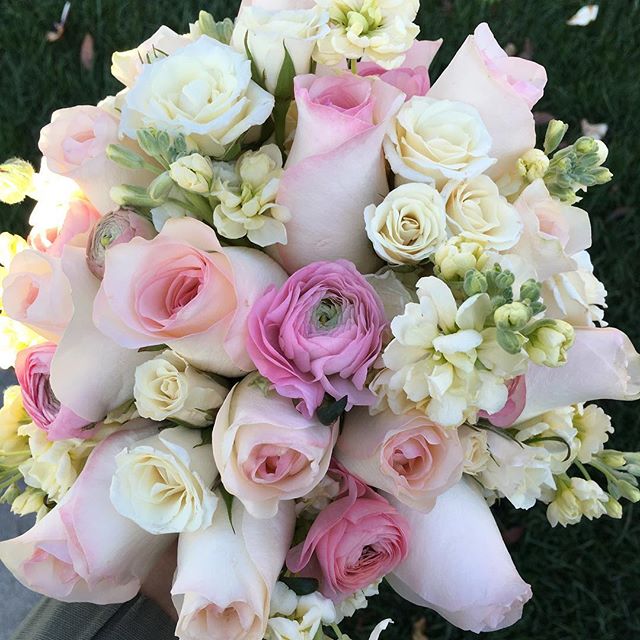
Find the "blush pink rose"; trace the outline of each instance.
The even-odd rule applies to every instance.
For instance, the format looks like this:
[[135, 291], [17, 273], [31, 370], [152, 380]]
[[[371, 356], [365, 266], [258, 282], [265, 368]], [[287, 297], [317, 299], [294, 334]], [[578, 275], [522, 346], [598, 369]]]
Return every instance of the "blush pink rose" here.
[[254, 517], [264, 518], [273, 517], [277, 512], [282, 500], [292, 500], [306, 495], [323, 479], [328, 469], [334, 444], [338, 434], [338, 423], [326, 427], [316, 419], [305, 417], [298, 412], [290, 401], [271, 391], [266, 393], [258, 387], [259, 377], [255, 374], [247, 377], [232, 389], [217, 415], [213, 432], [213, 450], [216, 464], [225, 488], [240, 501]]
[[371, 417], [367, 409], [354, 409], [345, 415], [343, 427], [336, 446], [335, 457], [350, 472], [372, 486], [390, 493], [412, 508], [425, 512], [433, 508], [437, 498], [462, 478], [464, 453], [456, 430], [447, 430], [427, 420], [422, 412], [415, 411], [398, 416], [386, 411]]
[[487, 25], [483, 23], [467, 38], [450, 63], [438, 78], [429, 92], [429, 97], [464, 102], [477, 109], [492, 138], [492, 146], [488, 155], [498, 160], [487, 172], [491, 177], [498, 177], [514, 169], [517, 161], [524, 153], [534, 147], [536, 142], [535, 125], [531, 109], [542, 94], [546, 81], [546, 69], [536, 63], [518, 58], [509, 57], [499, 46]]
[[493, 414], [489, 414], [483, 410], [478, 413], [479, 417], [487, 419], [493, 426], [501, 428], [507, 428], [514, 425], [524, 410], [527, 398], [527, 393], [526, 380], [525, 376], [519, 376], [507, 382], [508, 398], [506, 404], [500, 411]]
[[304, 541], [290, 550], [287, 556], [287, 568], [294, 573], [318, 579], [321, 593], [337, 602], [375, 582], [396, 568], [406, 557], [409, 551], [409, 527], [407, 522], [389, 502], [339, 465], [333, 462], [328, 474], [340, 483], [340, 491], [336, 499], [320, 512], [313, 523]]
[[280, 395], [301, 400], [298, 408], [306, 416], [311, 416], [321, 404], [326, 393], [334, 399], [347, 398], [347, 408], [356, 405], [370, 405], [376, 400], [366, 386], [367, 373], [380, 353], [386, 321], [382, 304], [375, 291], [349, 261], [312, 263], [293, 274], [280, 289], [271, 288], [255, 304], [249, 315], [247, 349], [260, 373], [272, 382]]
[[159, 235], [149, 241], [138, 236], [127, 243], [110, 248], [106, 254], [104, 278], [95, 301], [93, 317], [96, 326], [119, 345], [131, 349], [160, 344], [166, 344], [199, 368], [230, 377], [239, 376], [255, 368], [246, 350], [247, 316], [255, 301], [271, 286], [280, 286], [287, 276], [274, 261], [260, 251], [242, 247], [222, 248], [212, 228], [192, 218], [168, 219]]
[[404, 93], [376, 78], [362, 78], [346, 72], [334, 77], [307, 75], [295, 77], [295, 96], [298, 112], [298, 120], [295, 138], [279, 188], [277, 202], [290, 210], [292, 218], [287, 224], [288, 244], [274, 246], [270, 252], [289, 273], [314, 261], [348, 259], [363, 273], [374, 271], [379, 263], [364, 230], [361, 213], [370, 203], [378, 204], [389, 193], [382, 144], [387, 125], [404, 101]]
[[134, 429], [113, 434], [94, 450], [76, 482], [57, 506], [31, 529], [20, 537], [0, 543], [0, 559], [20, 582], [28, 589], [63, 602], [91, 602], [96, 604], [125, 603], [137, 594], [144, 578], [160, 556], [175, 538], [171, 536], [154, 536], [140, 529], [136, 524], [119, 514], [111, 504], [108, 491], [116, 468], [115, 456], [125, 448], [157, 431], [156, 427], [148, 428], [149, 421], [137, 421], [128, 424]]
[[99, 107], [91, 106], [75, 106], [53, 112], [51, 123], [42, 128], [39, 143], [39, 147], [51, 171], [74, 180], [98, 211], [103, 214], [117, 207], [110, 197], [111, 187], [127, 184], [139, 186], [148, 186], [154, 176], [148, 172], [140, 170], [129, 170], [109, 160], [106, 154], [107, 147], [111, 144], [121, 144], [118, 135], [118, 120], [112, 115]]

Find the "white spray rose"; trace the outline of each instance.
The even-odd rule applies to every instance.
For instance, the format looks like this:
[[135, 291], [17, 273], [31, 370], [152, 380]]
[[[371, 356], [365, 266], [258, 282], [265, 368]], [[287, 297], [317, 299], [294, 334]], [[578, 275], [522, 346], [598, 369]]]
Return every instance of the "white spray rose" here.
[[265, 122], [274, 107], [274, 98], [251, 80], [251, 63], [245, 56], [207, 36], [202, 37], [169, 56], [144, 66], [139, 76], [124, 98], [120, 129], [126, 136], [135, 139], [137, 129], [153, 127], [171, 134], [183, 134], [205, 154], [221, 157], [228, 146], [232, 144], [251, 127]]
[[124, 450], [115, 457], [117, 467], [111, 485], [111, 502], [119, 513], [133, 521], [146, 531], [154, 534], [192, 532], [208, 527], [211, 523], [219, 499], [210, 489], [218, 474], [210, 446], [202, 445], [201, 431], [178, 427], [164, 430], [158, 434], [136, 443], [133, 447]]
[[231, 41], [231, 45], [237, 50], [244, 53], [247, 46], [269, 92], [274, 93], [285, 58], [285, 47], [292, 60], [296, 75], [302, 75], [310, 72], [313, 53], [318, 40], [329, 33], [328, 20], [328, 13], [316, 6], [310, 9], [275, 11], [266, 10], [262, 7], [248, 6], [241, 9], [237, 18]]
[[411, 183], [400, 186], [392, 191], [379, 206], [371, 205], [364, 212], [366, 231], [377, 254], [391, 264], [413, 264], [422, 262], [434, 254], [446, 239], [446, 219], [443, 199], [435, 188], [427, 184]]
[[446, 202], [447, 220], [451, 235], [458, 235], [466, 240], [480, 243], [487, 248], [503, 251], [516, 245], [521, 235], [523, 226], [517, 211], [499, 192], [497, 185], [486, 174], [461, 182], [451, 182], [446, 185], [442, 194]]
[[496, 162], [488, 156], [492, 142], [490, 135], [475, 107], [462, 103], [419, 96], [415, 96], [404, 104], [391, 127], [384, 142], [385, 153], [394, 173], [408, 181], [435, 183], [440, 188], [449, 180], [462, 180], [478, 176]]
[[159, 355], [137, 367], [135, 374], [134, 396], [139, 414], [144, 417], [159, 421], [171, 419], [196, 427], [202, 427], [213, 422], [212, 412], [221, 406], [228, 390], [210, 377], [196, 370], [184, 358], [168, 349]]

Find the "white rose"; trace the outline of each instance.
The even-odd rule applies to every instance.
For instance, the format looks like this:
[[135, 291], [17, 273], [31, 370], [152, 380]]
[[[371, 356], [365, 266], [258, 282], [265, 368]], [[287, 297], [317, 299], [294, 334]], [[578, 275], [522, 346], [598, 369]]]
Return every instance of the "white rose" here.
[[465, 240], [477, 242], [488, 248], [503, 251], [516, 245], [522, 233], [523, 226], [517, 211], [499, 192], [498, 186], [487, 175], [480, 175], [462, 182], [450, 182], [444, 188], [442, 195], [446, 202], [447, 221], [451, 235], [459, 235]]
[[265, 86], [269, 92], [274, 93], [285, 57], [285, 47], [291, 57], [295, 70], [295, 76], [310, 73], [312, 56], [318, 40], [329, 32], [328, 21], [328, 14], [317, 7], [306, 10], [268, 11], [261, 7], [247, 6], [240, 9], [230, 44], [237, 50], [245, 54], [245, 45], [249, 50], [260, 74], [265, 80]]
[[192, 532], [208, 527], [211, 523], [219, 499], [210, 489], [218, 474], [210, 446], [202, 445], [202, 435], [200, 431], [179, 427], [164, 430], [158, 434], [138, 442], [134, 446], [119, 453], [116, 458], [117, 467], [111, 485], [111, 502], [119, 513], [133, 521], [143, 529], [154, 534]]
[[251, 63], [245, 56], [207, 36], [203, 36], [172, 55], [145, 66], [135, 83], [125, 96], [120, 125], [121, 132], [135, 140], [137, 129], [153, 127], [171, 134], [184, 134], [206, 155], [222, 156], [226, 148], [233, 143], [252, 126], [264, 123], [271, 113], [275, 99], [251, 80]]
[[490, 135], [475, 107], [462, 103], [419, 96], [415, 96], [404, 104], [388, 132], [384, 144], [385, 153], [394, 173], [408, 181], [434, 183], [441, 188], [448, 180], [462, 180], [478, 176], [496, 162], [488, 156], [492, 142]]
[[221, 406], [228, 390], [210, 377], [196, 370], [183, 358], [169, 349], [154, 358], [138, 366], [135, 372], [134, 396], [139, 414], [143, 417], [159, 421], [170, 419], [198, 427], [213, 423], [213, 411]]
[[446, 240], [446, 218], [443, 199], [435, 188], [427, 184], [410, 183], [401, 186], [390, 192], [379, 206], [371, 205], [365, 209], [364, 214], [367, 234], [377, 254], [391, 264], [413, 264], [421, 262], [432, 256]]

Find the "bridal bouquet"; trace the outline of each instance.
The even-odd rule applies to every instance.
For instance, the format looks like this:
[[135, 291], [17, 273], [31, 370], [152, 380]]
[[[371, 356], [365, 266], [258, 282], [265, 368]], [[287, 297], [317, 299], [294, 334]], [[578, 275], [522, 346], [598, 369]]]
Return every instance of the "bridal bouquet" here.
[[[566, 124], [552, 120], [538, 148], [532, 110], [547, 82], [543, 66], [505, 54], [485, 23], [478, 26], [434, 83], [427, 70], [442, 41], [416, 41], [418, 0], [245, 0], [236, 20], [218, 21], [203, 11], [185, 36], [163, 27], [134, 50], [114, 53], [112, 72], [125, 88], [98, 104], [60, 109], [41, 133], [42, 166], [37, 173], [21, 159], [0, 166], [0, 194], [6, 203], [35, 198], [28, 239], [2, 233], [2, 366], [15, 368], [19, 385], [6, 390], [0, 417], [0, 488], [15, 514], [38, 514], [32, 530], [0, 545], [0, 558], [24, 586], [65, 602], [121, 603], [135, 596], [149, 572], [177, 538], [178, 556], [172, 591], [180, 640], [315, 640], [343, 638], [339, 623], [365, 606], [384, 578], [405, 599], [435, 610], [459, 628], [481, 633], [516, 623], [533, 592], [514, 567], [489, 506], [504, 499], [520, 510], [544, 503], [551, 526], [622, 514], [622, 500], [639, 501], [640, 454], [604, 449], [613, 425], [593, 400], [640, 398], [640, 358], [627, 337], [604, 323], [606, 289], [593, 274], [589, 215], [576, 205], [587, 188], [610, 181], [605, 144], [588, 137], [565, 143]], [[376, 640], [391, 621], [385, 619], [371, 633]]]

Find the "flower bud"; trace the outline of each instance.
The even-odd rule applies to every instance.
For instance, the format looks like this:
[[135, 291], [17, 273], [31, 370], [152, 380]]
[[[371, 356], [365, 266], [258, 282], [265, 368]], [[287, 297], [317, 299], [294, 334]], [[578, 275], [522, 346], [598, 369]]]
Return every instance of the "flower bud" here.
[[526, 341], [526, 340], [521, 334], [505, 329], [498, 329], [496, 335], [497, 341], [501, 348], [510, 354], [515, 355], [520, 353]]
[[110, 198], [116, 203], [122, 206], [130, 206], [148, 208], [153, 208], [158, 206], [163, 203], [153, 199], [145, 188], [128, 185], [119, 185], [121, 186], [112, 187], [110, 191]]
[[515, 281], [515, 275], [510, 271], [506, 270], [495, 273], [495, 286], [501, 291], [510, 290], [513, 285]]
[[548, 155], [554, 151], [559, 146], [568, 130], [568, 124], [565, 123], [559, 120], [550, 120], [545, 136], [544, 145], [544, 152]]
[[560, 366], [566, 362], [568, 349], [573, 345], [575, 338], [574, 328], [566, 322], [558, 320], [544, 320], [527, 335], [528, 339], [524, 347], [532, 361], [536, 364], [551, 367]]
[[623, 510], [622, 506], [619, 501], [610, 496], [608, 501], [605, 505], [606, 512], [609, 517], [613, 518], [618, 519], [622, 518]]
[[434, 262], [439, 274], [443, 279], [451, 281], [463, 280], [468, 272], [472, 270], [482, 271], [488, 261], [488, 257], [485, 253], [482, 245], [476, 242], [465, 241], [461, 236], [454, 236], [438, 249], [434, 257]]
[[520, 300], [523, 301], [527, 300], [532, 303], [537, 301], [540, 297], [541, 293], [541, 289], [540, 285], [536, 280], [531, 279], [526, 281], [521, 285], [520, 292]]
[[497, 309], [494, 314], [494, 320], [497, 328], [518, 332], [524, 328], [531, 318], [531, 308], [520, 302], [514, 302], [502, 306]]
[[160, 202], [164, 202], [168, 198], [171, 191], [174, 186], [174, 182], [168, 172], [164, 172], [155, 178], [148, 188], [148, 192], [151, 198]]
[[155, 229], [151, 223], [131, 209], [120, 208], [103, 216], [92, 229], [87, 242], [86, 254], [87, 264], [91, 272], [101, 280], [104, 274], [106, 252], [110, 247], [127, 242], [137, 236], [150, 239], [156, 235]]
[[466, 273], [464, 280], [464, 291], [467, 296], [471, 297], [477, 294], [484, 293], [487, 291], [488, 287], [487, 278], [479, 271], [475, 270], [471, 270]]
[[593, 138], [584, 136], [578, 139], [574, 145], [575, 149], [580, 154], [598, 153], [598, 146], [597, 142]]
[[620, 495], [628, 500], [633, 503], [640, 502], [640, 490], [635, 486], [629, 482], [625, 480], [619, 480], [616, 485]]
[[0, 201], [10, 205], [16, 204], [22, 202], [31, 189], [34, 174], [34, 170], [30, 163], [18, 158], [13, 158], [0, 165]]
[[549, 167], [549, 159], [543, 151], [538, 149], [531, 149], [520, 158], [518, 162], [518, 171], [522, 177], [531, 182], [544, 177]]
[[209, 159], [197, 153], [180, 158], [171, 164], [170, 169], [170, 176], [176, 184], [187, 191], [202, 194], [209, 194], [213, 178], [213, 165]]
[[15, 515], [23, 516], [39, 512], [44, 508], [46, 509], [44, 502], [46, 495], [43, 491], [28, 486], [27, 489], [19, 495], [12, 501], [11, 510]]
[[116, 144], [107, 145], [106, 154], [109, 159], [119, 165], [129, 169], [140, 169], [142, 168], [147, 164], [141, 156], [127, 148]]
[[625, 457], [621, 452], [610, 450], [604, 450], [598, 457], [604, 464], [613, 469], [618, 469], [626, 465], [626, 461]]

